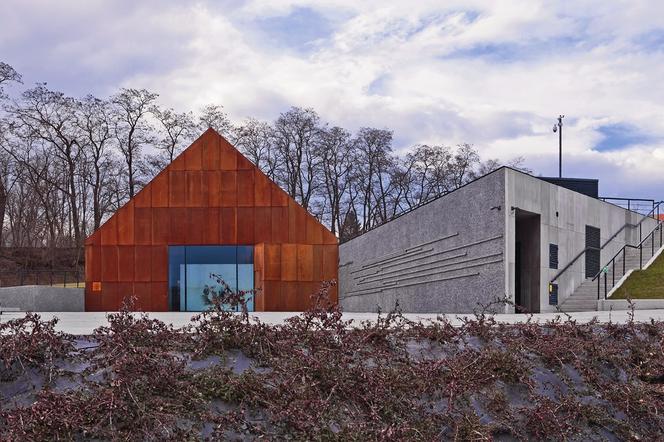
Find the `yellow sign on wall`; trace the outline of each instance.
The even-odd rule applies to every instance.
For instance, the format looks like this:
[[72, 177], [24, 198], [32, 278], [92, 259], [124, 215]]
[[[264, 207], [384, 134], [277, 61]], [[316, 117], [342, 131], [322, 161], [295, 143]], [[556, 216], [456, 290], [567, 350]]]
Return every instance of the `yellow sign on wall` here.
[[93, 282], [92, 285], [92, 290], [93, 292], [97, 292], [101, 291], [101, 286], [102, 288], [101, 282]]

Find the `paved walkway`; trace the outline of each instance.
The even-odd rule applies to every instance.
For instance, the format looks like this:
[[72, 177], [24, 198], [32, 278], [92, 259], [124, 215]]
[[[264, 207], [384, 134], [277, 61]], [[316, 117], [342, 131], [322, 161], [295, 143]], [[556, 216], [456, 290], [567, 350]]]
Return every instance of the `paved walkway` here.
[[[39, 315], [46, 321], [55, 317], [59, 319], [56, 329], [70, 334], [81, 335], [91, 334], [95, 328], [107, 324], [106, 313], [102, 312], [43, 312]], [[628, 319], [629, 311], [615, 311], [611, 312], [578, 312], [569, 314], [573, 319], [581, 323], [590, 321], [596, 316], [600, 322], [608, 322], [625, 323]], [[147, 314], [152, 318], [180, 327], [187, 325], [194, 314], [186, 312], [155, 312]], [[281, 324], [286, 318], [299, 314], [296, 312], [257, 312], [250, 315], [267, 324]], [[443, 315], [433, 314], [403, 314], [407, 319], [421, 321], [434, 320], [439, 316], [446, 317], [454, 325], [460, 325], [464, 318], [472, 317], [472, 315], [447, 314]], [[641, 322], [648, 322], [651, 318], [660, 321], [664, 321], [664, 310], [635, 310], [635, 320]], [[520, 314], [496, 314], [495, 319], [499, 322], [509, 324], [524, 322], [528, 320], [529, 316]], [[344, 313], [343, 320], [352, 320], [356, 323], [366, 320], [375, 320], [378, 315], [370, 313]], [[567, 315], [556, 313], [533, 314], [533, 322], [544, 322], [560, 317], [564, 321]], [[1, 322], [24, 316], [25, 312], [4, 312], [0, 317]]]

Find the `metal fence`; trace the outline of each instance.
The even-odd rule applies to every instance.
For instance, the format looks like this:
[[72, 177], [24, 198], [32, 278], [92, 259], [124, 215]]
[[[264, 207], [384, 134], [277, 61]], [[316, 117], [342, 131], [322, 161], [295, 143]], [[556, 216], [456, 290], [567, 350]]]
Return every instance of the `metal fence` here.
[[0, 272], [0, 287], [7, 287], [31, 285], [41, 285], [56, 286], [76, 288], [83, 288], [84, 284], [83, 280], [84, 272], [80, 270], [58, 270], [49, 269], [45, 270], [28, 270], [8, 271]]
[[656, 218], [659, 214], [655, 212], [656, 204], [655, 200], [651, 199], [630, 198], [610, 197], [599, 197], [600, 200], [613, 204], [638, 213]]

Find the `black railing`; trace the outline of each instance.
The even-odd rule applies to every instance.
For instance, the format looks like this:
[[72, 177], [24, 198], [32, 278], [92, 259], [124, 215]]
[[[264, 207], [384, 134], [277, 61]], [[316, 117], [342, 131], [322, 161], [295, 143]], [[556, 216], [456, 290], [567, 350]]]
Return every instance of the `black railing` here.
[[[626, 228], [639, 228], [639, 238], [640, 244], [643, 240], [643, 222], [647, 219], [655, 219], [660, 223], [659, 219], [660, 213], [660, 206], [664, 201], [656, 202], [653, 200], [639, 200], [642, 201], [653, 201], [652, 208], [648, 213], [643, 215], [640, 221], [636, 224], [626, 223], [601, 245], [599, 249], [591, 247], [588, 247], [584, 249], [578, 254], [562, 269], [550, 280], [550, 284], [554, 283], [582, 257], [590, 250], [602, 250]], [[598, 276], [606, 266], [595, 276]], [[615, 265], [610, 261], [608, 265]], [[610, 198], [614, 200], [619, 198]], [[638, 246], [629, 246], [632, 247], [639, 247]], [[632, 202], [634, 199], [630, 199]]]
[[[657, 213], [657, 224], [649, 234], [644, 238], [642, 234], [642, 223], [639, 223], [640, 233], [640, 242], [636, 245], [627, 244], [622, 247], [597, 274], [593, 277], [592, 281], [597, 280], [597, 300], [602, 299], [601, 281], [604, 280], [604, 285], [603, 298], [606, 299], [609, 292], [616, 285], [616, 261], [622, 254], [622, 275], [624, 276], [626, 272], [627, 249], [639, 250], [639, 270], [643, 269], [644, 263], [644, 249], [650, 248], [650, 258], [655, 256], [656, 245], [658, 245], [657, 250], [664, 245], [664, 226], [661, 220], [659, 220], [659, 207], [663, 202], [661, 201], [656, 203], [651, 212], [646, 217], [650, 217], [651, 214]], [[609, 267], [611, 270], [611, 284], [610, 289], [608, 279]]]
[[40, 285], [70, 287], [83, 288], [84, 284], [81, 279], [84, 274], [81, 270], [59, 270], [47, 269], [45, 270], [21, 270], [9, 272], [0, 272], [0, 287], [6, 287], [32, 285]]
[[599, 199], [606, 202], [616, 205], [641, 214], [645, 211], [649, 211], [653, 214], [657, 203], [652, 199], [632, 198], [610, 197], [600, 197]]

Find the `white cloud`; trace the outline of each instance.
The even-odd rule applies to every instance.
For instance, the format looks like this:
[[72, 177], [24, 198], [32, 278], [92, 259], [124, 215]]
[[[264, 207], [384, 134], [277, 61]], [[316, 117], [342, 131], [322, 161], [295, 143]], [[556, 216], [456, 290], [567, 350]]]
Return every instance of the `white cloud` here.
[[[557, 136], [550, 131], [558, 113], [565, 113], [565, 163], [572, 174], [601, 177], [605, 191], [619, 194], [623, 185], [632, 191], [655, 192], [664, 182], [664, 89], [659, 85], [664, 72], [664, 33], [664, 17], [659, 1], [600, 1], [550, 2], [529, 0], [515, 1], [314, 1], [250, 1], [238, 6], [235, 2], [132, 2], [128, 1], [60, 2], [9, 0], [8, 14], [0, 15], [0, 53], [10, 53], [13, 65], [39, 71], [28, 73], [65, 90], [99, 85], [99, 91], [108, 91], [121, 86], [147, 87], [160, 93], [165, 105], [192, 109], [209, 102], [222, 103], [236, 120], [249, 116], [272, 119], [290, 105], [312, 106], [329, 122], [354, 129], [364, 125], [393, 128], [400, 147], [420, 142], [474, 143], [484, 155], [505, 159], [522, 154], [535, 171], [550, 174], [557, 172]], [[302, 53], [280, 45], [278, 33], [269, 42], [257, 31], [260, 21], [269, 17], [286, 17], [284, 32], [299, 32], [295, 24], [289, 30], [287, 18], [297, 9], [307, 8], [328, 19], [333, 33], [317, 40]], [[615, 151], [598, 153], [591, 149], [603, 138], [598, 129], [609, 124], [627, 124], [648, 135], [647, 142]]]

